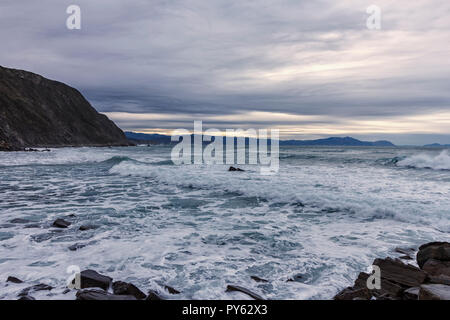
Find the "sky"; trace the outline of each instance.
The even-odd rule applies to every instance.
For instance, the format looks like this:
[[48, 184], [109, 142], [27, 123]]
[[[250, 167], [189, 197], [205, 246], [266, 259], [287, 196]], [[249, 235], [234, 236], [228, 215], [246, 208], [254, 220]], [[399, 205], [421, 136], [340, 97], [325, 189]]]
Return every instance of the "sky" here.
[[[257, 0], [172, 0], [168, 1], [120, 0], [1, 0], [0, 5], [0, 65], [34, 72], [70, 85], [80, 90], [96, 109], [112, 119], [124, 130], [170, 134], [173, 129], [182, 128], [193, 130], [193, 120], [202, 120], [205, 128], [230, 129], [266, 128], [279, 129], [281, 139], [311, 139], [332, 136], [349, 136], [369, 140], [387, 139], [397, 144], [450, 143], [450, 2], [446, 0], [369, 0], [316, 0]], [[66, 26], [67, 6], [77, 4], [81, 10], [81, 30], [69, 30]], [[370, 15], [365, 11], [371, 4], [381, 8], [380, 30], [368, 29], [366, 22]]]

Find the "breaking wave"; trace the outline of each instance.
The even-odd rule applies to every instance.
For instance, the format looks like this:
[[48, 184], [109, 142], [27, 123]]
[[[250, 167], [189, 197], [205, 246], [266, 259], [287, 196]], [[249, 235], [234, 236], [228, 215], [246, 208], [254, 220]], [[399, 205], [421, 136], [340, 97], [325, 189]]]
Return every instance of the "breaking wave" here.
[[397, 162], [397, 166], [407, 167], [412, 168], [429, 169], [438, 170], [450, 170], [450, 156], [447, 150], [443, 150], [440, 154], [436, 155], [424, 154], [419, 154], [408, 157], [402, 160]]

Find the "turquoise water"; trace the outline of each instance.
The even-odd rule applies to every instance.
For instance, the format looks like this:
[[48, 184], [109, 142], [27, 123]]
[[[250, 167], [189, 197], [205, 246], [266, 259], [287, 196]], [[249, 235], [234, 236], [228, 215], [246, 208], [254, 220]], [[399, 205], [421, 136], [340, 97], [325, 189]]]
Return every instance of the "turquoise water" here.
[[[15, 299], [21, 288], [41, 282], [55, 286], [55, 290], [39, 292], [33, 295], [39, 299], [74, 299], [74, 292], [64, 293], [68, 266], [76, 265], [83, 269], [91, 268], [119, 280], [132, 282], [144, 291], [151, 289], [161, 290], [165, 283], [183, 292], [172, 299], [238, 299], [246, 297], [236, 293], [225, 293], [226, 284], [237, 284], [248, 288], [269, 299], [329, 299], [340, 289], [351, 284], [358, 273], [368, 268], [375, 257], [396, 256], [392, 251], [396, 246], [417, 246], [431, 240], [450, 240], [450, 157], [448, 151], [435, 149], [401, 148], [280, 147], [280, 171], [274, 176], [262, 176], [257, 166], [242, 165], [246, 172], [228, 172], [226, 165], [172, 165], [169, 146], [118, 148], [65, 148], [36, 153], [32, 152], [0, 153], [0, 299]], [[73, 223], [68, 229], [50, 228], [55, 218], [63, 218]], [[9, 275], [26, 280], [26, 284], [4, 284]], [[81, 224], [93, 224], [99, 228], [86, 231], [77, 230]], [[253, 275], [266, 279], [269, 283], [257, 283], [249, 278]], [[76, 252], [67, 248], [76, 243], [85, 245]], [[285, 282], [294, 275], [302, 275], [298, 282]], [[12, 223], [15, 218], [27, 219], [27, 223]]]

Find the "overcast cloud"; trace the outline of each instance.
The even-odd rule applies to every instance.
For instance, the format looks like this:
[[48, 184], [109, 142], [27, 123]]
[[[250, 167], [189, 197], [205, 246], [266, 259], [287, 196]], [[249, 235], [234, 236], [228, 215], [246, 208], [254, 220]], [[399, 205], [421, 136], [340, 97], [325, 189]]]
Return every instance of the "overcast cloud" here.
[[[205, 126], [221, 128], [246, 127], [265, 127], [280, 128], [284, 137], [312, 138], [327, 135], [350, 135], [372, 139], [388, 138], [398, 143], [450, 142], [450, 2], [446, 0], [389, 1], [385, 0], [364, 1], [356, 0], [335, 1], [271, 0], [245, 1], [223, 0], [122, 1], [116, 0], [20, 0], [2, 0], [0, 4], [0, 65], [32, 71], [77, 87], [99, 111], [108, 114], [122, 129], [161, 133], [174, 128], [191, 128], [193, 120], [205, 120]], [[80, 5], [82, 12], [82, 30], [68, 30], [65, 25], [67, 17], [66, 8], [71, 4]], [[373, 3], [382, 9], [382, 30], [366, 29], [366, 8]]]

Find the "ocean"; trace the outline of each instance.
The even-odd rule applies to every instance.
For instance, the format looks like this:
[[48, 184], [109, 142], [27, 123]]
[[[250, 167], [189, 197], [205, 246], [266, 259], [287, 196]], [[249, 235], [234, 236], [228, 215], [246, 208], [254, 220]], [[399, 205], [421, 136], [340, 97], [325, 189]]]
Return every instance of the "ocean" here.
[[[450, 152], [442, 149], [407, 148], [323, 147], [280, 147], [280, 165], [278, 174], [270, 176], [261, 175], [258, 166], [240, 165], [246, 172], [228, 172], [226, 165], [174, 165], [170, 159], [171, 146], [142, 146], [115, 148], [67, 148], [53, 149], [49, 152], [26, 152], [0, 153], [0, 299], [16, 299], [20, 290], [33, 284], [44, 283], [56, 287], [51, 291], [38, 291], [32, 295], [38, 299], [74, 299], [75, 291], [66, 292], [67, 268], [74, 265], [82, 269], [92, 269], [118, 280], [131, 282], [145, 292], [151, 289], [163, 291], [164, 285], [170, 285], [182, 293], [166, 296], [174, 299], [248, 299], [241, 293], [224, 292], [228, 283], [243, 286], [268, 299], [331, 299], [338, 291], [352, 284], [359, 272], [367, 270], [376, 257], [396, 256], [395, 247], [416, 247], [428, 241], [450, 241]], [[68, 229], [51, 228], [51, 224], [58, 217], [73, 223]], [[24, 280], [23, 284], [5, 283], [7, 276], [14, 276]], [[96, 225], [96, 229], [80, 231], [79, 226], [87, 224]], [[261, 277], [269, 282], [255, 282], [250, 276]], [[67, 248], [78, 243], [79, 249], [73, 252]]]

